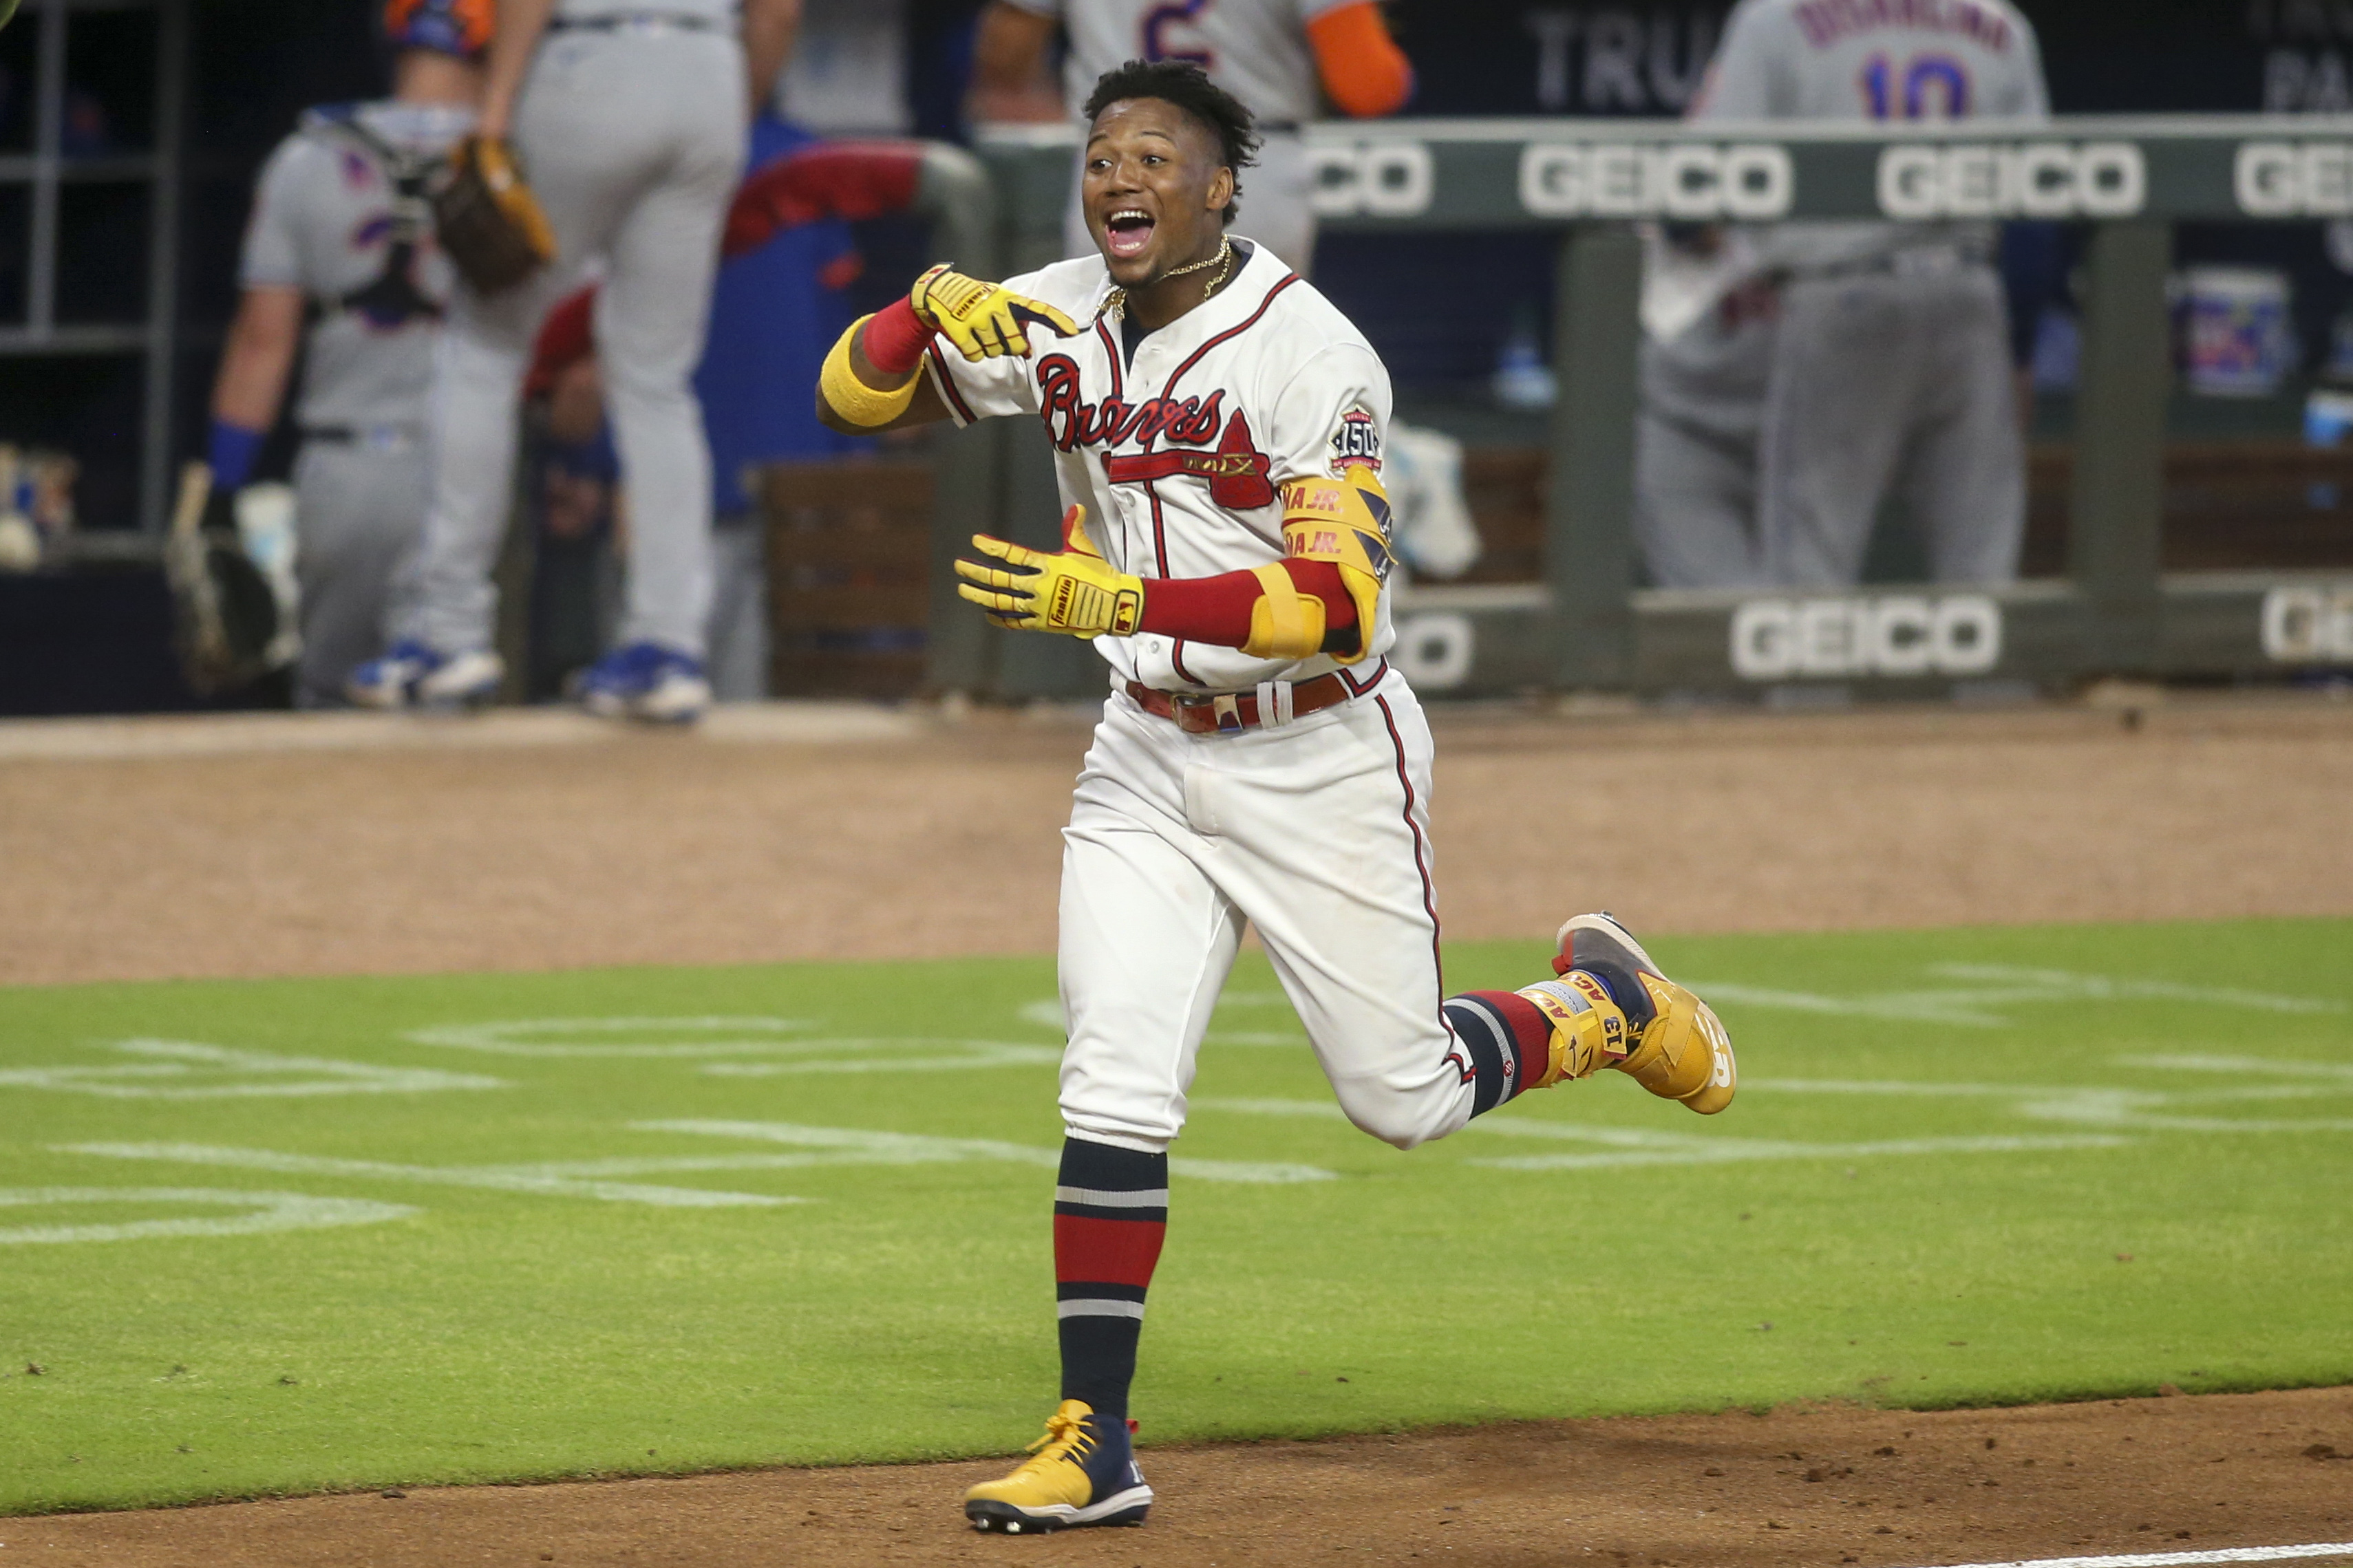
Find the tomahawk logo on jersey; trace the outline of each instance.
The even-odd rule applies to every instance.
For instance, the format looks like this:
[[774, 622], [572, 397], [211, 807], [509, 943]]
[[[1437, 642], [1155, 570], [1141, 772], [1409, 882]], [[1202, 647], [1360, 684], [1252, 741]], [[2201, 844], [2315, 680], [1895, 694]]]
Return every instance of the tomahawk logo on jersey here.
[[[1344, 498], [1373, 514], [1385, 537], [1373, 541], [1359, 529], [1365, 568], [1386, 579], [1388, 518], [1375, 476], [1391, 399], [1388, 375], [1362, 334], [1316, 290], [1262, 247], [1253, 247], [1227, 286], [1165, 328], [1131, 337], [1106, 306], [1112, 285], [1100, 258], [1072, 259], [1004, 284], [1090, 325], [1072, 340], [1039, 334], [1031, 354], [969, 362], [934, 347], [927, 353], [934, 384], [957, 422], [1028, 413], [1040, 419], [1054, 447], [1062, 501], [1085, 505], [1091, 536], [1116, 568], [1144, 577], [1205, 577], [1266, 565], [1302, 550], [1297, 531], [1285, 542], [1286, 494], [1306, 480], [1332, 492], [1336, 530]], [[1312, 679], [1343, 662], [1329, 653], [1293, 661], [1152, 635], [1097, 640], [1116, 678], [1164, 689], [1246, 690], [1263, 681]], [[1346, 662], [1370, 669], [1394, 639], [1384, 595], [1368, 647]], [[1340, 482], [1350, 472], [1368, 477], [1370, 486]]]

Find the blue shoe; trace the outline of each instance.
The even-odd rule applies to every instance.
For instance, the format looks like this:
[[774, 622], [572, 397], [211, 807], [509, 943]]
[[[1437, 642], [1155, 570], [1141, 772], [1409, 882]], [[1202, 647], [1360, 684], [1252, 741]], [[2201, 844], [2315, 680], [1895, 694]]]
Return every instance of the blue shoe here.
[[605, 717], [662, 723], [691, 723], [702, 716], [712, 699], [702, 661], [658, 644], [641, 642], [628, 645], [607, 653], [583, 674], [579, 686], [580, 698], [590, 711]]
[[484, 649], [445, 655], [415, 639], [401, 639], [385, 655], [354, 667], [345, 683], [345, 695], [358, 706], [391, 710], [412, 706], [438, 709], [481, 706], [494, 700], [504, 679], [503, 664], [497, 655]]
[[1031, 1447], [1031, 1457], [1003, 1479], [976, 1485], [966, 1491], [964, 1510], [976, 1531], [1041, 1534], [1063, 1528], [1143, 1524], [1155, 1497], [1133, 1458], [1129, 1423], [1098, 1416], [1086, 1402], [1065, 1399], [1048, 1422], [1046, 1435]]

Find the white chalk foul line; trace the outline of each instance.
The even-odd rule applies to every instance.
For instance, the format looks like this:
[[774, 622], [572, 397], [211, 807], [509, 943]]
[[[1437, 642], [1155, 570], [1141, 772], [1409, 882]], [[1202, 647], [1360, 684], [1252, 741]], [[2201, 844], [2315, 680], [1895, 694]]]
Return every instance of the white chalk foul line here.
[[2198, 1551], [2048, 1558], [1956, 1565], [1952, 1568], [2173, 1568], [2201, 1564], [2226, 1564], [2353, 1556], [2353, 1542], [2217, 1549]]
[[[1061, 1158], [1059, 1148], [1029, 1146], [996, 1141], [815, 1127], [776, 1122], [702, 1120], [680, 1120], [631, 1123], [633, 1130], [723, 1137], [855, 1152], [859, 1158], [883, 1164], [968, 1161], [998, 1161], [1055, 1168]], [[1277, 1163], [1251, 1163], [1171, 1157], [1170, 1171], [1197, 1179], [1252, 1184], [1282, 1184], [1335, 1180], [1335, 1173], [1310, 1165]]]
[[163, 1142], [95, 1143], [52, 1145], [53, 1151], [106, 1158], [163, 1162], [289, 1173], [370, 1178], [670, 1207], [772, 1206], [809, 1202], [807, 1198], [604, 1181], [543, 1173], [528, 1168], [428, 1166], [296, 1154], [264, 1150]]
[[0, 1226], [0, 1245], [92, 1242], [159, 1237], [214, 1237], [371, 1224], [408, 1217], [421, 1212], [411, 1206], [364, 1200], [263, 1191], [171, 1188], [71, 1188], [0, 1189], [0, 1209], [37, 1205], [116, 1205], [225, 1207], [246, 1212], [227, 1216], [153, 1219], [108, 1224]]
[[[443, 1025], [409, 1031], [406, 1037], [412, 1042], [498, 1055], [554, 1058], [686, 1058], [757, 1054], [799, 1054], [810, 1048], [810, 1042], [781, 1037], [806, 1034], [815, 1021], [766, 1016], [600, 1016], [510, 1020]], [[650, 1036], [656, 1038], [596, 1041], [598, 1036]]]
[[[2111, 1134], [1956, 1136], [1838, 1143], [1765, 1141], [1523, 1119], [1473, 1121], [1465, 1131], [1485, 1134], [1599, 1144], [1605, 1152], [1466, 1159], [1464, 1164], [1496, 1169], [1535, 1171], [1658, 1165], [1686, 1165], [1740, 1162], [2050, 1151], [2118, 1147], [2132, 1140]], [[1199, 1108], [1252, 1114], [1324, 1120], [1345, 1120], [1338, 1106], [1326, 1102], [1279, 1100], [1206, 1099], [1194, 1102]]]
[[185, 1100], [499, 1089], [504, 1086], [500, 1079], [417, 1068], [388, 1068], [373, 1064], [227, 1048], [194, 1042], [140, 1038], [114, 1042], [112, 1049], [142, 1059], [134, 1063], [106, 1067], [75, 1066], [0, 1069], [0, 1088], [30, 1088], [123, 1099]]

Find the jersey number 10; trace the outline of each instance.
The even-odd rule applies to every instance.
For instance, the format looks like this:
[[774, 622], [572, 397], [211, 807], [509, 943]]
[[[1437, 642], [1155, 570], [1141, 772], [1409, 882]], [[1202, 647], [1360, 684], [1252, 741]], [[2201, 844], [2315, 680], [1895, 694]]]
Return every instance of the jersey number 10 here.
[[1875, 54], [1866, 61], [1858, 79], [1869, 117], [1877, 120], [1965, 119], [1970, 109], [1969, 78], [1964, 63], [1949, 56], [1930, 53], [1915, 56], [1905, 62], [1900, 71], [1884, 54]]

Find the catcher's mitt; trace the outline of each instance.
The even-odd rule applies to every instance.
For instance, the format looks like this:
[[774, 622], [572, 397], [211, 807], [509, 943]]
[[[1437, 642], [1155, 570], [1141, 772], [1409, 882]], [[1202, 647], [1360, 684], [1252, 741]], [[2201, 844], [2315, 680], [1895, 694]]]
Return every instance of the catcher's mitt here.
[[542, 207], [525, 182], [519, 161], [504, 142], [471, 135], [459, 142], [432, 180], [427, 192], [439, 244], [469, 284], [479, 293], [491, 294], [515, 286], [554, 258], [555, 248], [552, 228]]
[[243, 549], [229, 513], [228, 493], [215, 494], [207, 465], [193, 462], [185, 468], [164, 555], [165, 575], [174, 600], [175, 643], [188, 683], [201, 696], [235, 690], [269, 673], [281, 662], [273, 647], [280, 626], [276, 593]]

